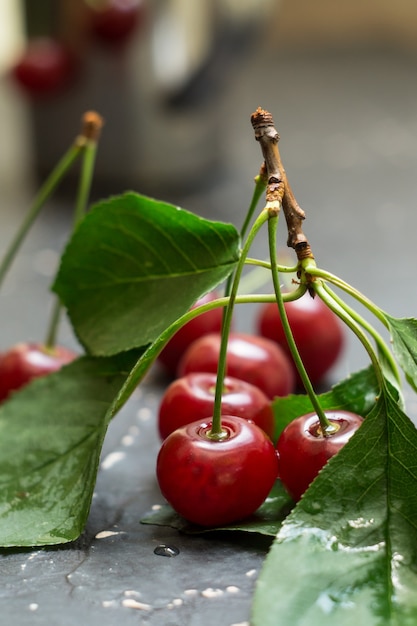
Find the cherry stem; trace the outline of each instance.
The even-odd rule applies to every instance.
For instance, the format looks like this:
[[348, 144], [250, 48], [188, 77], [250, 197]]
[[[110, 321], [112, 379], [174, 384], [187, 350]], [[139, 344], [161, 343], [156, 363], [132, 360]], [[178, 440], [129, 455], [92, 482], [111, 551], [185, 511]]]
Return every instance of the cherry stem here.
[[[240, 239], [243, 241], [255, 210], [263, 193], [265, 190], [267, 182], [265, 177], [266, 173], [265, 166], [262, 164], [259, 174], [254, 178], [255, 185], [249, 207], [240, 231]], [[229, 296], [234, 275], [231, 273], [227, 279], [224, 290], [224, 296]], [[224, 324], [224, 318], [225, 312], [224, 310], [223, 322]]]
[[242, 249], [240, 257], [234, 273], [233, 280], [231, 284], [229, 298], [227, 305], [224, 311], [221, 336], [216, 383], [212, 425], [209, 435], [212, 438], [217, 439], [222, 437], [223, 433], [221, 422], [221, 405], [224, 382], [227, 366], [227, 348], [234, 306], [237, 296], [241, 275], [245, 264], [245, 260], [254, 239], [260, 229], [268, 218], [268, 214], [264, 209], [256, 219], [250, 230]]
[[240, 232], [241, 239], [243, 240], [245, 236], [253, 216], [255, 210], [259, 202], [261, 197], [265, 190], [267, 185], [267, 174], [265, 164], [262, 164], [259, 174], [254, 178], [255, 184], [250, 205], [246, 216]]
[[38, 192], [28, 213], [18, 229], [13, 239], [12, 239], [0, 265], [0, 283], [1, 285], [19, 249], [35, 220], [46, 202], [58, 186], [65, 175], [80, 155], [84, 148], [79, 142], [75, 142], [64, 155], [53, 170]]
[[337, 300], [332, 297], [324, 287], [321, 281], [314, 281], [314, 288], [317, 294], [325, 303], [355, 334], [362, 344], [367, 352], [373, 366], [381, 389], [385, 387], [385, 379], [382, 368], [374, 349], [366, 334], [363, 331], [361, 326], [351, 315], [344, 303], [340, 304]]
[[337, 304], [343, 308], [358, 324], [372, 336], [380, 352], [389, 366], [398, 384], [401, 385], [401, 379], [397, 365], [397, 364], [392, 354], [383, 338], [370, 323], [369, 323], [356, 311], [349, 306], [325, 283], [322, 283], [323, 288]]
[[[149, 347], [139, 356], [137, 361], [129, 374], [112, 407], [111, 416], [113, 416], [120, 411], [132, 394], [158, 356], [166, 345], [179, 329], [193, 319], [208, 311], [218, 308], [227, 306], [229, 301], [229, 297], [219, 297], [219, 298], [190, 309], [176, 320], [161, 333]], [[254, 294], [236, 295], [235, 304], [246, 304], [267, 303], [276, 302], [276, 295], [272, 294]], [[291, 294], [283, 294], [284, 301], [288, 301]]]
[[[246, 265], [252, 265], [269, 270], [271, 270], [271, 264], [269, 260], [262, 260], [251, 258], [246, 258]], [[296, 273], [299, 268], [298, 262], [296, 266], [291, 266], [283, 265], [278, 263], [277, 266], [278, 271], [282, 273]], [[257, 270], [252, 270], [255, 271]]]
[[307, 394], [320, 422], [321, 429], [324, 436], [331, 436], [337, 429], [327, 417], [319, 401], [305, 368], [299, 352], [288, 320], [284, 303], [277, 267], [276, 236], [278, 223], [278, 213], [274, 210], [270, 212], [268, 223], [269, 246], [270, 252], [272, 277], [273, 281], [278, 309], [283, 328], [290, 351]]
[[[82, 122], [82, 132], [75, 142], [83, 148], [83, 157], [78, 186], [75, 203], [73, 222], [73, 231], [85, 214], [87, 209], [94, 173], [94, 168], [97, 151], [98, 138], [99, 138], [102, 125], [102, 118], [96, 113], [92, 111], [84, 114]], [[46, 349], [53, 349], [56, 343], [62, 310], [62, 305], [60, 299], [56, 296], [47, 330], [45, 342]]]
[[[226, 367], [225, 361], [226, 359], [227, 343], [230, 332], [232, 313], [244, 264], [244, 262], [236, 267], [235, 273], [231, 273], [227, 279], [224, 290], [225, 297], [228, 297], [233, 291], [233, 296], [229, 301], [228, 306], [223, 309], [221, 336], [222, 336], [219, 360], [219, 370], [216, 378], [221, 378], [221, 391], [216, 384], [213, 421], [212, 427], [208, 436], [214, 439], [220, 439], [224, 437], [224, 433], [221, 426], [221, 399], [223, 392]], [[250, 204], [240, 231], [240, 239], [244, 239], [257, 206], [262, 195], [265, 190], [267, 182], [265, 165], [263, 164], [260, 169], [259, 173], [255, 178], [255, 185]], [[245, 257], [249, 250], [250, 243], [246, 250]], [[236, 283], [236, 274], [239, 273], [239, 275]]]
[[388, 325], [386, 319], [382, 310], [367, 297], [355, 288], [337, 276], [325, 270], [318, 268], [314, 263], [310, 263], [310, 259], [307, 259], [303, 264], [303, 268], [306, 274], [308, 274], [314, 277], [321, 278], [341, 289], [358, 301], [366, 308], [388, 329]]

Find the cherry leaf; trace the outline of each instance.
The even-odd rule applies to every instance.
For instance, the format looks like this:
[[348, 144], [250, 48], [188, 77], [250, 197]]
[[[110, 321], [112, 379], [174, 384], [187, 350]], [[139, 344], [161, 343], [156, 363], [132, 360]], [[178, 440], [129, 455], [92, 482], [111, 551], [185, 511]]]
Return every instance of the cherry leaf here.
[[[333, 386], [331, 390], [319, 395], [320, 404], [325, 409], [338, 409], [351, 411], [365, 417], [375, 404], [380, 389], [372, 366], [351, 375], [344, 380]], [[275, 418], [275, 436], [275, 442], [284, 428], [294, 419], [313, 410], [311, 403], [307, 395], [303, 394], [294, 394], [280, 398], [275, 398], [272, 404]]]
[[415, 489], [417, 477], [417, 430], [400, 408], [394, 396], [384, 387], [375, 406], [358, 431], [340, 452], [331, 459], [284, 522], [266, 560], [258, 581], [253, 604], [253, 626], [275, 626], [277, 614], [282, 624], [341, 625], [356, 623], [377, 626], [384, 624], [411, 625], [417, 623], [417, 495]]
[[411, 318], [395, 318], [385, 313], [383, 313], [388, 323], [392, 339], [393, 351], [411, 386], [417, 391], [417, 319]]
[[217, 527], [205, 527], [190, 523], [178, 514], [168, 505], [162, 505], [160, 509], [148, 514], [141, 519], [141, 523], [146, 524], [171, 527], [187, 534], [202, 534], [221, 531], [235, 531], [249, 533], [255, 533], [267, 536], [275, 537], [283, 521], [294, 504], [286, 492], [280, 481], [277, 481], [268, 497], [258, 510], [249, 518], [230, 524]]
[[105, 356], [152, 343], [168, 326], [186, 312], [199, 297], [216, 286], [231, 273], [239, 257], [239, 234], [233, 225], [210, 221], [172, 205], [130, 192], [98, 204], [87, 214], [74, 233], [63, 255], [60, 268], [53, 288], [67, 308], [71, 322], [80, 341], [90, 353]]
[[83, 530], [90, 507], [103, 440], [109, 421], [113, 415], [113, 400], [121, 387], [138, 355], [133, 352], [110, 358], [82, 357], [55, 373], [34, 380], [0, 407], [0, 546], [5, 547], [51, 545], [74, 541]]

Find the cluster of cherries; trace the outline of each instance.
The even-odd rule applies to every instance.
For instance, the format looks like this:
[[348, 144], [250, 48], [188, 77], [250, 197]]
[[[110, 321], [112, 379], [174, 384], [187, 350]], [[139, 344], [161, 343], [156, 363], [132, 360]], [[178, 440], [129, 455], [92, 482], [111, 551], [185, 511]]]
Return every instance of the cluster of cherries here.
[[[12, 75], [17, 84], [31, 97], [42, 97], [61, 93], [71, 86], [79, 73], [80, 65], [79, 50], [74, 50], [65, 42], [59, 38], [46, 35], [29, 39], [27, 46], [12, 69]], [[146, 11], [144, 0], [85, 0], [83, 7], [83, 29], [89, 40], [108, 47], [120, 49], [126, 45], [144, 21]], [[77, 40], [81, 36], [77, 32]]]
[[[325, 464], [348, 440], [361, 424], [362, 418], [346, 411], [333, 411], [327, 416], [336, 429], [330, 436], [324, 436], [317, 415], [313, 412], [293, 420], [275, 442], [275, 423], [272, 401], [275, 397], [283, 397], [295, 391], [300, 382], [288, 347], [276, 303], [260, 306], [257, 322], [258, 335], [230, 332], [227, 344], [226, 371], [221, 394], [222, 434], [214, 438], [211, 432], [223, 314], [221, 308], [214, 308], [192, 319], [177, 332], [159, 355], [159, 362], [172, 379], [161, 399], [158, 415], [158, 431], [163, 442], [157, 460], [157, 476], [161, 492], [176, 511], [193, 523], [205, 526], [216, 526], [233, 522], [250, 516], [265, 500], [278, 476], [292, 498], [297, 501]], [[318, 297], [312, 299], [308, 293], [301, 298], [285, 304], [289, 323], [310, 379], [319, 384], [342, 352], [344, 337], [340, 321]], [[76, 357], [75, 353], [62, 346], [49, 347], [41, 343], [19, 343], [0, 355], [0, 400], [4, 401], [35, 378], [57, 371]], [[195, 307], [216, 299], [217, 295], [212, 291], [195, 302]]]
[[[291, 422], [274, 442], [275, 423], [272, 402], [273, 398], [293, 393], [301, 383], [290, 352], [276, 303], [261, 305], [257, 321], [257, 335], [230, 332], [227, 344], [226, 369], [221, 398], [221, 416], [222, 432], [214, 438], [211, 431], [216, 387], [216, 379], [221, 340], [222, 309], [212, 309], [193, 319], [180, 329], [160, 354], [159, 360], [173, 380], [166, 389], [160, 404], [158, 418], [159, 435], [163, 441], [157, 460], [157, 477], [162, 494], [177, 512], [193, 523], [205, 526], [228, 524], [251, 515], [266, 499], [278, 476], [293, 499], [298, 500], [325, 464], [346, 442], [360, 425], [362, 418], [348, 412], [334, 411], [326, 415], [334, 429], [331, 436], [324, 436], [316, 413], [302, 416]], [[342, 351], [344, 340], [342, 326], [337, 317], [318, 297], [313, 298], [307, 293], [299, 299], [285, 304], [288, 320], [309, 378], [314, 383], [320, 383]], [[216, 298], [216, 293], [209, 293], [197, 302], [195, 306]]]

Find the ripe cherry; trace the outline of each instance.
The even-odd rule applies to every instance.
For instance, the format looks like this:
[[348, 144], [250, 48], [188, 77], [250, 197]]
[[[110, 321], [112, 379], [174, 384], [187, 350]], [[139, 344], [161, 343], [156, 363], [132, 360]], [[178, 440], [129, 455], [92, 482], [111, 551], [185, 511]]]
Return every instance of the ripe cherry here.
[[204, 421], [198, 420], [176, 430], [168, 436], [163, 443], [157, 459], [157, 477], [162, 494], [177, 512], [191, 522], [204, 526], [217, 526], [227, 524], [244, 518], [254, 513], [267, 497], [277, 477], [277, 457], [273, 444], [267, 435], [253, 423], [235, 416], [223, 416], [222, 427], [226, 434], [225, 439], [217, 440], [210, 438], [211, 420]]
[[[258, 337], [243, 333], [231, 333], [228, 341], [226, 363], [226, 375], [243, 380], [258, 387], [271, 399], [276, 396], [286, 396], [294, 390], [294, 374], [290, 361], [282, 349], [275, 343], [265, 338]], [[183, 376], [192, 372], [217, 372], [221, 338], [220, 333], [211, 333], [195, 341], [183, 355], [178, 368], [178, 376]]]
[[23, 387], [33, 379], [56, 371], [66, 364], [72, 361], [76, 356], [74, 352], [62, 346], [57, 346], [53, 348], [46, 348], [43, 344], [37, 343], [19, 343], [0, 355], [0, 401], [6, 400], [11, 393]]
[[[216, 374], [212, 373], [196, 372], [187, 375], [172, 382], [165, 391], [159, 407], [158, 418], [158, 427], [160, 436], [163, 440], [172, 432], [178, 428], [199, 419], [210, 418], [213, 414], [216, 380]], [[274, 417], [270, 400], [259, 388], [244, 381], [230, 377], [226, 377], [223, 384], [222, 401], [222, 414], [233, 415], [255, 422], [272, 440], [274, 433]]]
[[53, 94], [61, 91], [71, 84], [75, 73], [75, 60], [66, 47], [60, 41], [47, 37], [43, 37], [30, 40], [23, 54], [11, 71], [15, 81], [31, 96], [39, 96]]
[[144, 0], [96, 0], [89, 3], [90, 9], [89, 16], [91, 31], [98, 40], [104, 43], [111, 44], [121, 44], [126, 42], [138, 28], [144, 17]]
[[[308, 293], [297, 300], [285, 303], [285, 307], [294, 338], [304, 365], [312, 383], [319, 383], [334, 364], [342, 351], [344, 343], [343, 327], [337, 316], [333, 313], [319, 297], [312, 298]], [[275, 303], [270, 303], [262, 306], [258, 319], [258, 327], [260, 335], [275, 341], [290, 355], [281, 320]], [[297, 380], [300, 385], [301, 381], [294, 365]]]
[[363, 418], [351, 412], [339, 410], [325, 412], [328, 419], [338, 429], [332, 434], [324, 436], [316, 413], [310, 413], [297, 418], [288, 424], [279, 437], [277, 444], [279, 471], [279, 477], [293, 499], [298, 501], [319, 472], [331, 457], [335, 455], [347, 442], [353, 435], [363, 422]]
[[[222, 324], [223, 308], [216, 308], [202, 314], [185, 324], [172, 338], [159, 355], [158, 360], [169, 375], [175, 376], [178, 366], [179, 360], [189, 346], [198, 338], [209, 333], [221, 331]], [[214, 301], [219, 296], [214, 292], [209, 292], [197, 300], [191, 309], [204, 304]]]

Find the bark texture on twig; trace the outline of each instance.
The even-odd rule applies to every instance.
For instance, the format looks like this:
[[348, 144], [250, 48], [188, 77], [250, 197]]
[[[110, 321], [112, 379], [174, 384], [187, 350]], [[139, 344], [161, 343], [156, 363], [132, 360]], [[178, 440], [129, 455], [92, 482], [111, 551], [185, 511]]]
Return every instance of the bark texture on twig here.
[[269, 112], [260, 107], [251, 115], [251, 121], [255, 134], [255, 138], [260, 144], [267, 172], [266, 207], [272, 212], [278, 213], [282, 204], [287, 225], [288, 233], [287, 245], [295, 250], [298, 260], [309, 258], [314, 258], [308, 241], [302, 230], [302, 223], [306, 215], [297, 202], [288, 181], [281, 159], [278, 147], [279, 135], [275, 128], [272, 116]]

